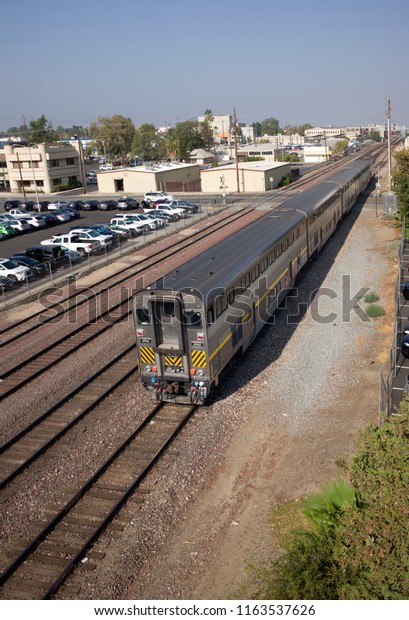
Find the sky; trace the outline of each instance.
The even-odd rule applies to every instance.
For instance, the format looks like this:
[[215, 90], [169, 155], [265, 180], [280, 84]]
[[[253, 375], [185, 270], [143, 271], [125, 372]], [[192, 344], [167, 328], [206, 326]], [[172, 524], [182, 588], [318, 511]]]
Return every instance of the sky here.
[[87, 125], [101, 117], [119, 114], [131, 118], [136, 127], [148, 122], [160, 127], [195, 118], [209, 109], [216, 115], [237, 113], [238, 122], [249, 124], [272, 117], [278, 119], [281, 127], [309, 123], [314, 126], [382, 124], [387, 122], [387, 103], [390, 96], [392, 123], [409, 126], [409, 2], [405, 0], [226, 0], [71, 0], [0, 0], [1, 30], [0, 44], [1, 62], [0, 131], [21, 124], [24, 116], [27, 122], [43, 115], [55, 126]]

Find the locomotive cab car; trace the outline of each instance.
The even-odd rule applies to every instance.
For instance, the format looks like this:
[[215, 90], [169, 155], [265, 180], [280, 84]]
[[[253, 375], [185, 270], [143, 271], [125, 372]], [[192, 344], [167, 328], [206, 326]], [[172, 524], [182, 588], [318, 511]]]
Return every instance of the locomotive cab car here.
[[137, 293], [133, 302], [133, 308], [140, 375], [146, 388], [154, 393], [157, 399], [179, 403], [203, 403], [220, 378], [223, 371], [236, 354], [244, 352], [271, 317], [294, 283], [298, 274], [311, 257], [316, 255], [334, 232], [340, 220], [349, 210], [371, 177], [372, 161], [363, 159], [352, 163], [329, 176], [325, 180], [294, 196], [262, 215], [254, 221]]
[[134, 313], [140, 360], [141, 377], [146, 387], [154, 392], [159, 400], [172, 400], [178, 402], [192, 402], [203, 401], [209, 392], [211, 381], [209, 374], [209, 367], [206, 362], [208, 358], [208, 342], [205, 329], [205, 310], [202, 299], [197, 292], [157, 291], [148, 289], [142, 294], [137, 295], [134, 301]]

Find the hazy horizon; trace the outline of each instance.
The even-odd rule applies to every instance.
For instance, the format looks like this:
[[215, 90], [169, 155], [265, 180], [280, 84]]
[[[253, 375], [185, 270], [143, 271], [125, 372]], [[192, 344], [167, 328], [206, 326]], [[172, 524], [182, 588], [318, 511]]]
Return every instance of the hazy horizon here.
[[406, 0], [391, 0], [386, 6], [378, 0], [347, 0], [336, 5], [314, 0], [307, 3], [297, 0], [288, 5], [267, 0], [195, 3], [187, 0], [144, 2], [121, 0], [115, 3], [105, 0], [72, 1], [67, 5], [41, 0], [36, 3], [22, 0], [2, 7], [3, 27], [1, 45], [4, 61], [2, 71], [3, 92], [0, 125], [3, 131], [22, 124], [23, 114], [28, 122], [43, 115], [55, 126], [88, 125], [99, 117], [120, 114], [131, 118], [136, 127], [149, 122], [158, 127], [197, 117], [210, 108], [214, 115], [229, 114], [236, 108], [238, 121], [249, 124], [271, 117], [278, 119], [281, 127], [309, 123], [314, 126], [384, 124], [387, 119], [387, 98], [391, 99], [391, 123], [409, 126], [409, 83], [407, 77], [407, 29], [409, 10]]

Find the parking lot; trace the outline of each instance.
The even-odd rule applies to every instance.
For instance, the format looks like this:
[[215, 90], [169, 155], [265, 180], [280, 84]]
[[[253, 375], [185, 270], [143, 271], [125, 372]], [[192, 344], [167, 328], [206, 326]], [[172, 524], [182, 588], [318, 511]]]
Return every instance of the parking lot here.
[[[137, 248], [150, 241], [192, 225], [196, 221], [214, 213], [218, 206], [223, 207], [222, 201], [207, 198], [200, 201], [194, 200], [194, 196], [190, 196], [190, 201], [199, 205], [199, 212], [192, 214], [186, 214], [185, 218], [178, 221], [169, 221], [166, 226], [154, 230], [144, 231], [136, 236], [127, 238], [120, 238], [109, 247], [102, 247], [101, 251], [92, 256], [87, 256], [79, 263], [69, 260], [68, 264], [52, 272], [50, 268], [46, 273], [34, 274], [24, 282], [15, 283], [11, 290], [2, 290], [0, 303], [6, 304], [7, 300], [23, 292], [31, 291], [50, 281], [54, 281], [59, 276], [73, 275], [79, 271], [103, 261], [109, 261], [122, 254]], [[27, 247], [39, 245], [43, 241], [52, 237], [67, 233], [74, 226], [80, 228], [92, 225], [108, 224], [118, 213], [124, 218], [132, 212], [113, 209], [109, 211], [94, 210], [90, 211], [80, 211], [80, 218], [37, 229], [0, 240], [0, 257], [5, 259], [13, 255], [24, 253]], [[63, 195], [58, 196], [59, 199], [66, 201], [94, 199], [99, 201], [111, 199], [118, 201], [119, 196], [103, 196], [95, 192], [91, 192], [85, 196], [80, 194], [67, 196]], [[23, 199], [23, 197], [12, 196], [3, 194], [0, 198], [0, 215], [6, 214], [4, 204], [6, 200]], [[139, 203], [143, 197], [134, 196]], [[57, 196], [51, 196], [48, 200], [56, 200]], [[40, 200], [46, 200], [46, 196], [42, 195]]]

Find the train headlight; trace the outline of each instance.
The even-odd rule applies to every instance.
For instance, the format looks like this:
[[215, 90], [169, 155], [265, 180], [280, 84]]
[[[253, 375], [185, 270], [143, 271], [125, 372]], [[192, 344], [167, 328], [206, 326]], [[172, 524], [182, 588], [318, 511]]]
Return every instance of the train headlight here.
[[196, 369], [196, 375], [200, 377], [204, 376], [204, 371], [202, 369], [198, 369], [197, 371]]
[[152, 368], [151, 365], [146, 365], [144, 369], [147, 372], [151, 372]]

